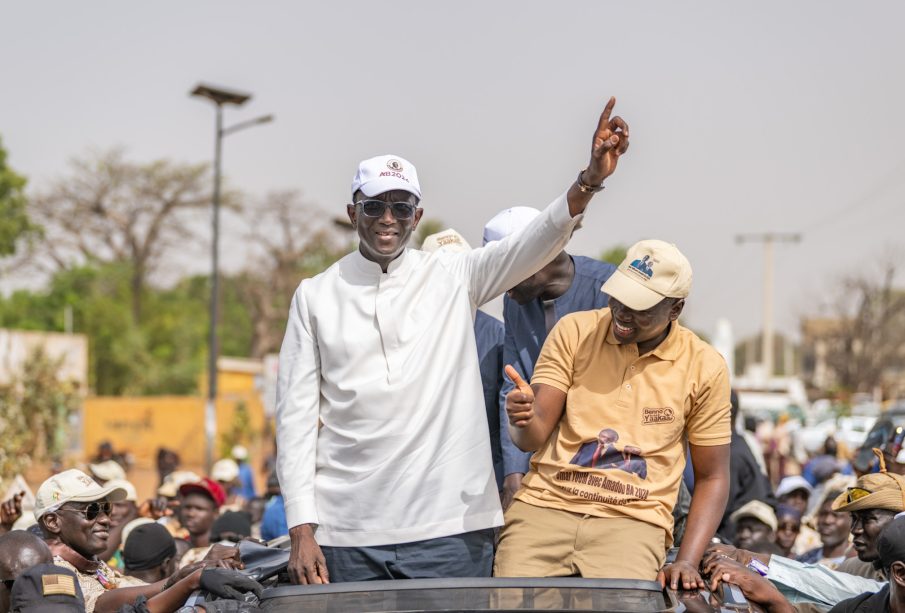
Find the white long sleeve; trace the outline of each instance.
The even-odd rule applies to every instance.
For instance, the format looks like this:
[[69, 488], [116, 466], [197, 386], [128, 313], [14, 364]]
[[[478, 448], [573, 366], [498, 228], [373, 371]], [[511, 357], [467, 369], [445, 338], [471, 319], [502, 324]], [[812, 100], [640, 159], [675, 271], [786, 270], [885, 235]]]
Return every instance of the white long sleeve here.
[[570, 218], [566, 197], [561, 196], [519, 234], [466, 254], [406, 252], [389, 264], [387, 273], [355, 251], [318, 276], [303, 281], [294, 296], [281, 352], [277, 396], [278, 474], [285, 501], [288, 526], [316, 523], [319, 544], [337, 546], [375, 546], [434, 538], [501, 525], [502, 517], [494, 475], [473, 330], [474, 309], [539, 270], [563, 249], [580, 217]]

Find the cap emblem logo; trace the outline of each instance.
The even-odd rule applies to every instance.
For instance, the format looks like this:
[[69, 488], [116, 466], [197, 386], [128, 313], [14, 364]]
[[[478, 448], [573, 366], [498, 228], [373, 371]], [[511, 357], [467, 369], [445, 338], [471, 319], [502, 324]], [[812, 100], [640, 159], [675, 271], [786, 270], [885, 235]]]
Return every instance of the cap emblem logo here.
[[652, 267], [654, 263], [650, 255], [645, 255], [642, 259], [637, 259], [631, 262], [629, 269], [634, 271], [638, 274], [643, 276], [647, 280], [652, 279], [653, 271]]
[[389, 159], [386, 164], [388, 169], [398, 172], [402, 172], [403, 168], [402, 164], [396, 159]]

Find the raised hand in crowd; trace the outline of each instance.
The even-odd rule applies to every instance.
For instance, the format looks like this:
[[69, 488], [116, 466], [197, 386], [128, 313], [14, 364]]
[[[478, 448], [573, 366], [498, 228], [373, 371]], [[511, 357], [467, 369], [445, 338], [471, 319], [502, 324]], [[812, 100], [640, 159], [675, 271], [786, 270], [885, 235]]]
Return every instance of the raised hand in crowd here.
[[720, 553], [702, 565], [705, 575], [710, 575], [710, 583], [709, 588], [711, 592], [715, 591], [721, 582], [738, 586], [747, 600], [761, 606], [769, 613], [791, 613], [795, 610], [769, 580], [738, 562]]
[[168, 516], [172, 516], [174, 512], [172, 505], [167, 499], [162, 498], [151, 498], [146, 500], [138, 507], [138, 516], [149, 518], [155, 520]]
[[0, 535], [12, 530], [14, 524], [22, 515], [22, 500], [24, 496], [24, 492], [20, 492], [0, 505]]

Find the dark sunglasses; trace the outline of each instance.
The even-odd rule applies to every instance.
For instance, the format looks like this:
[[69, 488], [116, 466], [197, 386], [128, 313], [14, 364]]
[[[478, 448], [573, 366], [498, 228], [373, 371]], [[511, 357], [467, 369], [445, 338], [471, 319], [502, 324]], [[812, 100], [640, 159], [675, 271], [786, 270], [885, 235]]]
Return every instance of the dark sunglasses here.
[[83, 515], [88, 521], [94, 521], [102, 512], [108, 516], [110, 516], [112, 509], [112, 503], [104, 501], [106, 502], [92, 502], [82, 509], [64, 508], [58, 509], [58, 512], [63, 511], [67, 511]]
[[400, 220], [411, 219], [417, 207], [411, 203], [405, 202], [396, 202], [388, 203], [384, 201], [375, 199], [357, 201], [356, 204], [361, 206], [362, 213], [368, 217], [378, 218], [383, 216], [386, 209], [389, 206], [395, 219]]

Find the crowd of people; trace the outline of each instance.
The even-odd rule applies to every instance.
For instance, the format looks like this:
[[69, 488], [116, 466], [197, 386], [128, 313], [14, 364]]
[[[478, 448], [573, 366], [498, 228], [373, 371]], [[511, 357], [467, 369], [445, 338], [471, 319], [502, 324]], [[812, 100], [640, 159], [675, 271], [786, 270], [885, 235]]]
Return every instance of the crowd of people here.
[[[590, 204], [629, 147], [629, 128], [608, 101], [592, 137], [590, 160], [571, 185], [545, 209], [507, 208], [485, 224], [483, 246], [473, 249], [453, 229], [428, 237], [419, 251], [407, 247], [423, 213], [421, 188], [414, 165], [397, 155], [362, 160], [353, 179], [348, 215], [360, 238], [359, 249], [300, 285], [294, 296], [281, 352], [277, 397], [277, 460], [264, 497], [257, 497], [245, 449], [235, 449], [205, 476], [179, 470], [177, 454], [161, 450], [158, 495], [141, 503], [110, 446], [86, 467], [59, 472], [40, 485], [35, 497], [33, 526], [15, 531], [23, 500], [17, 495], [1, 506], [0, 571], [13, 612], [43, 598], [69, 599], [88, 611], [175, 611], [196, 588], [252, 605], [262, 586], [241, 573], [240, 541], [289, 537], [288, 577], [297, 584], [441, 577], [581, 577], [655, 579], [675, 590], [714, 590], [720, 582], [732, 584], [766, 610], [889, 610], [905, 599], [905, 518], [905, 470], [886, 449], [878, 449], [877, 471], [855, 475], [830, 439], [819, 456], [802, 463], [789, 462], [781, 447], [764, 448], [744, 427], [725, 361], [716, 350], [678, 322], [692, 287], [692, 264], [674, 244], [660, 240], [639, 240], [617, 267], [571, 254], [564, 250]], [[476, 308], [505, 293], [502, 323]], [[606, 213], [615, 229], [626, 208]]]
[[[257, 496], [246, 448], [235, 446], [230, 457], [216, 461], [208, 478], [179, 468], [178, 454], [162, 448], [158, 458], [160, 480], [154, 496], [139, 500], [135, 486], [127, 480], [124, 457], [96, 457], [84, 467], [59, 471], [42, 483], [33, 496], [24, 491], [14, 495], [0, 506], [0, 611], [80, 611], [165, 612], [180, 609], [193, 591], [204, 589], [214, 596], [197, 611], [251, 610], [234, 608], [245, 592], [260, 596], [262, 586], [240, 572], [243, 566], [237, 543], [247, 540], [262, 542], [288, 534], [275, 480], [269, 478], [264, 496]], [[27, 493], [32, 499], [26, 512], [22, 512]], [[112, 446], [102, 444], [99, 456]]]

